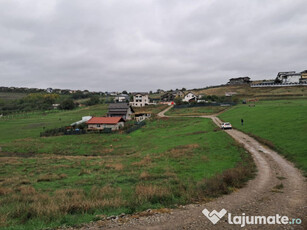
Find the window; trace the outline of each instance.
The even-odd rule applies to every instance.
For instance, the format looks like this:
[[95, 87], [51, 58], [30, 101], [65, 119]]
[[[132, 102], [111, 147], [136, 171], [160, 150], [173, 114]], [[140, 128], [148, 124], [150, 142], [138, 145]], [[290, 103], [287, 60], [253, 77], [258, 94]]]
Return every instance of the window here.
[[98, 127], [100, 127], [100, 124], [95, 125]]

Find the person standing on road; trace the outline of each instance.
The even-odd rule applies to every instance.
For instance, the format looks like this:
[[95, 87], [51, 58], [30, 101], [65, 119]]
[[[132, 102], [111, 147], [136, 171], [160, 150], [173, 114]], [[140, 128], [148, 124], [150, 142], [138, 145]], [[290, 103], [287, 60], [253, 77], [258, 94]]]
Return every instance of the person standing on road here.
[[244, 121], [245, 120], [241, 119], [241, 125], [243, 126]]

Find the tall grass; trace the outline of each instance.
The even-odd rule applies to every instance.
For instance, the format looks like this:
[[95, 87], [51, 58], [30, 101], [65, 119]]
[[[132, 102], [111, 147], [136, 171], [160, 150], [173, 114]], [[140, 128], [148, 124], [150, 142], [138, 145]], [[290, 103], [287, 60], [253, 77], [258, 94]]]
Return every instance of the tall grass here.
[[[178, 204], [184, 204], [203, 200], [211, 196], [216, 196], [218, 191], [214, 188], [211, 193], [209, 188], [217, 186], [211, 182], [221, 183], [231, 191], [231, 187], [242, 186], [241, 182], [250, 176], [246, 171], [236, 169], [246, 162], [244, 149], [239, 146], [225, 133], [216, 128], [210, 119], [194, 118], [166, 118], [151, 121], [141, 128], [130, 134], [121, 134], [101, 135], [95, 134], [76, 136], [63, 136], [43, 138], [35, 137], [17, 140], [5, 144], [7, 149], [16, 152], [15, 156], [2, 157], [0, 163], [0, 226], [9, 229], [36, 229], [68, 225], [74, 225], [95, 220], [97, 215], [116, 215], [122, 213], [132, 213], [152, 208], [173, 207]], [[222, 173], [226, 170], [230, 170], [227, 175]]]
[[[306, 174], [307, 172], [307, 160], [306, 156], [307, 150], [307, 137], [306, 133], [307, 125], [307, 100], [278, 100], [274, 101], [261, 101], [254, 107], [250, 107], [247, 105], [238, 106], [220, 115], [221, 119], [231, 122], [235, 128], [254, 136], [257, 139], [272, 148], [276, 150], [295, 163], [299, 168], [303, 169]], [[244, 121], [244, 126], [240, 122], [242, 117]]]

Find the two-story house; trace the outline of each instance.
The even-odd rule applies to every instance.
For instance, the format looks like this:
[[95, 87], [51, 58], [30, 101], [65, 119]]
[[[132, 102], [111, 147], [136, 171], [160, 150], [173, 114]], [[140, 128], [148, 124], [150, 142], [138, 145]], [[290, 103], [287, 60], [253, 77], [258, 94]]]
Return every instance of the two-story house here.
[[133, 96], [133, 101], [131, 102], [130, 103], [131, 106], [138, 107], [142, 107], [146, 105], [149, 105], [149, 97], [148, 93], [134, 93]]

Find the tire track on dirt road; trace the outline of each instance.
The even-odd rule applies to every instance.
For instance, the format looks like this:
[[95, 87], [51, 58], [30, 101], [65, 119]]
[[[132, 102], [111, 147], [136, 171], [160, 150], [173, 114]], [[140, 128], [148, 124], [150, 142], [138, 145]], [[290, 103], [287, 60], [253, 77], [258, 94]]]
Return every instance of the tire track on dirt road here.
[[[306, 220], [307, 207], [306, 206], [306, 193], [307, 189], [306, 180], [298, 169], [290, 162], [285, 159], [276, 152], [270, 149], [244, 133], [234, 129], [224, 131], [232, 137], [232, 138], [243, 145], [245, 149], [251, 153], [258, 170], [256, 177], [248, 182], [246, 186], [228, 195], [223, 196], [204, 204], [191, 204], [177, 209], [173, 209], [171, 213], [157, 214], [145, 217], [120, 219], [86, 225], [81, 229], [153, 229], [151, 230], [160, 229], [307, 229]], [[299, 218], [304, 222], [299, 225], [248, 225], [242, 228], [238, 225], [232, 225], [228, 223], [225, 215], [217, 224], [213, 225], [201, 212], [205, 207], [210, 211], [215, 210], [219, 211], [224, 208], [233, 215], [241, 216], [244, 212], [246, 216], [274, 216], [278, 214], [282, 216], [287, 216], [291, 218]], [[210, 116], [200, 116], [204, 118], [210, 118], [218, 127], [223, 122], [217, 117], [212, 115]], [[161, 117], [166, 117], [164, 114], [173, 107], [171, 106], [166, 109], [157, 115]]]

